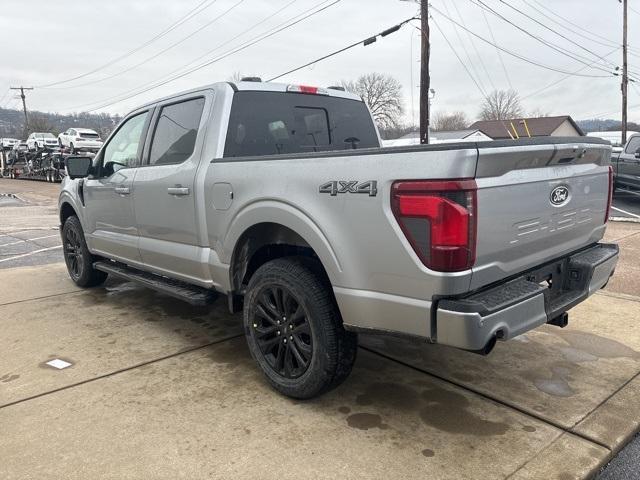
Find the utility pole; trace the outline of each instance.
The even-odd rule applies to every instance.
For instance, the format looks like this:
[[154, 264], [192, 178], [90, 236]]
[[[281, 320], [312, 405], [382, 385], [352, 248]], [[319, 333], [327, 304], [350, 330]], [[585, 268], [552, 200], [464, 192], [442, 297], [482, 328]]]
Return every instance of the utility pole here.
[[421, 66], [420, 89], [420, 144], [429, 144], [429, 122], [430, 116], [429, 107], [430, 77], [429, 70], [430, 48], [430, 36], [428, 18], [428, 0], [421, 0]]
[[22, 101], [25, 121], [24, 122], [24, 134], [26, 138], [26, 136], [28, 132], [28, 117], [26, 103], [26, 97], [24, 91], [27, 90], [33, 90], [33, 87], [25, 87], [21, 86], [19, 87], [10, 87], [11, 90], [20, 90], [20, 96]]
[[628, 4], [628, 0], [622, 0], [623, 6], [623, 62], [622, 83], [621, 87], [622, 93], [622, 145], [626, 144], [627, 138], [627, 106], [628, 84], [628, 75], [627, 52], [628, 47], [627, 44], [627, 26]]

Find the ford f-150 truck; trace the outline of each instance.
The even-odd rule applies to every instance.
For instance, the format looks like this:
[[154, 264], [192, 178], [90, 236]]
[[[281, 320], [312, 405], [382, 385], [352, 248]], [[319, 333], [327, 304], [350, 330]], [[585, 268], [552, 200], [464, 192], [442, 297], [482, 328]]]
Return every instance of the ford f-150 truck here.
[[614, 181], [616, 186], [621, 186], [635, 188], [640, 188], [640, 134], [635, 134], [630, 136], [626, 144], [623, 148], [621, 152], [612, 155], [612, 162], [614, 170]]
[[565, 326], [569, 309], [605, 285], [616, 267], [618, 246], [600, 243], [606, 228], [612, 189], [609, 143], [595, 138], [556, 138], [383, 148], [371, 115], [361, 98], [338, 89], [253, 82], [213, 84], [149, 103], [128, 114], [94, 158], [69, 157], [59, 205], [64, 257], [72, 280], [81, 287], [99, 286], [109, 274], [135, 281], [193, 303], [206, 305], [218, 294], [226, 295], [231, 312], [243, 310], [244, 327], [250, 351], [271, 384], [284, 395], [308, 399], [337, 385], [348, 376], [356, 356], [358, 331], [418, 337], [430, 342], [487, 354], [498, 340], [507, 340], [546, 323]]

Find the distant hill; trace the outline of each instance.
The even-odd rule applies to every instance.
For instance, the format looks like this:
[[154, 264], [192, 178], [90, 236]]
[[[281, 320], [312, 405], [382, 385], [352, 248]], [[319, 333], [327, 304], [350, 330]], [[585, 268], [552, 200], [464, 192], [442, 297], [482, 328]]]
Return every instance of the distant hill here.
[[[621, 131], [621, 121], [612, 119], [588, 119], [586, 120], [581, 120], [576, 122], [585, 133], [600, 131]], [[640, 131], [640, 125], [629, 121], [628, 126], [628, 130]]]
[[29, 112], [29, 132], [24, 136], [24, 116], [21, 110], [6, 109], [0, 108], [0, 137], [10, 137], [22, 139], [30, 133], [35, 131], [42, 132], [52, 132], [55, 136], [71, 127], [85, 128], [89, 128], [98, 132], [103, 139], [107, 137], [115, 127], [121, 121], [121, 117], [117, 115], [111, 115], [104, 113], [97, 114], [87, 113], [61, 114], [35, 111]]

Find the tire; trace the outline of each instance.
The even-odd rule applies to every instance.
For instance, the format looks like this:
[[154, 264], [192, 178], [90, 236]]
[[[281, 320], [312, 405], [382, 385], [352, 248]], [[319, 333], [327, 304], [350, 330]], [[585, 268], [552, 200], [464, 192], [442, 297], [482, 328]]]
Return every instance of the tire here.
[[273, 388], [286, 396], [299, 399], [307, 399], [315, 397], [336, 387], [348, 377], [355, 361], [357, 352], [357, 335], [344, 329], [339, 311], [332, 294], [331, 287], [317, 272], [317, 264], [309, 259], [297, 257], [287, 257], [270, 261], [261, 266], [251, 277], [244, 300], [244, 327], [249, 350]]
[[62, 230], [63, 246], [63, 254], [69, 275], [76, 285], [83, 288], [97, 286], [103, 283], [107, 277], [107, 273], [93, 269], [93, 263], [96, 259], [89, 251], [86, 244], [82, 227], [79, 220], [76, 216], [71, 216], [66, 219]]

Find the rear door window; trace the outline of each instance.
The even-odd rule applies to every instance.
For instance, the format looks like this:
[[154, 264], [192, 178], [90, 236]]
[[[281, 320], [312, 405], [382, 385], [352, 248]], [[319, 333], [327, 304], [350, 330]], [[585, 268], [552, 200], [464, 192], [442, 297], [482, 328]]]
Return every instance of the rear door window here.
[[151, 146], [149, 161], [150, 165], [179, 164], [188, 159], [193, 153], [195, 146], [196, 139], [205, 101], [203, 97], [197, 98], [162, 107], [156, 125]]
[[294, 93], [241, 91], [235, 93], [232, 106], [226, 140], [224, 157], [258, 156], [378, 147], [379, 143], [371, 117], [364, 103], [360, 101], [322, 95], [310, 95]]
[[625, 150], [625, 153], [630, 154], [635, 154], [638, 149], [640, 149], [640, 136], [635, 136], [637, 137], [632, 137], [629, 141], [627, 146]]

